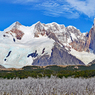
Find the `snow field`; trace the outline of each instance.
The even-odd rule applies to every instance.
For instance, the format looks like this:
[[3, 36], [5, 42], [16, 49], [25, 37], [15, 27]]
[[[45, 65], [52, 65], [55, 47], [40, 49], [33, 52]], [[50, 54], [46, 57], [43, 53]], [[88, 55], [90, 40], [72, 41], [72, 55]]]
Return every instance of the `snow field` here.
[[[29, 57], [27, 57], [29, 53], [30, 54], [35, 52], [36, 49], [39, 56], [42, 55], [42, 52], [45, 47], [45, 51], [44, 54], [52, 55], [51, 54], [54, 41], [53, 40], [48, 38], [49, 37], [41, 37], [41, 36], [38, 38], [33, 38], [32, 41], [30, 41], [26, 43], [14, 43], [8, 44], [4, 43], [0, 43], [0, 53], [1, 51], [0, 56], [0, 64], [7, 68], [22, 68], [24, 66], [28, 65], [32, 65], [33, 59], [32, 57], [27, 58]], [[7, 57], [9, 51], [12, 51], [9, 57], [6, 58], [6, 55]], [[3, 60], [6, 59], [6, 61]]]
[[79, 52], [73, 49], [71, 49], [70, 54], [73, 54], [71, 55], [76, 56], [76, 58], [80, 59], [86, 66], [87, 64], [95, 59], [95, 54], [90, 52], [86, 52], [82, 51], [84, 52]]

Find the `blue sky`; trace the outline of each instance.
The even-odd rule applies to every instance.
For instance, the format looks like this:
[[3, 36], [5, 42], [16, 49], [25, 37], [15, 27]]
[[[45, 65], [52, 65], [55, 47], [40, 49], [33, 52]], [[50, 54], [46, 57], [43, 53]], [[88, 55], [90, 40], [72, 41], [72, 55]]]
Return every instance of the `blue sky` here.
[[26, 26], [30, 26], [35, 23], [39, 21], [43, 23], [47, 23], [56, 22], [59, 24], [65, 24], [63, 25], [67, 26], [71, 25], [74, 26], [79, 29], [80, 29], [81, 32], [85, 32], [89, 31], [92, 26], [95, 15], [95, 0], [0, 0], [0, 30], [2, 31], [10, 25], [15, 22], [18, 21], [22, 24]]

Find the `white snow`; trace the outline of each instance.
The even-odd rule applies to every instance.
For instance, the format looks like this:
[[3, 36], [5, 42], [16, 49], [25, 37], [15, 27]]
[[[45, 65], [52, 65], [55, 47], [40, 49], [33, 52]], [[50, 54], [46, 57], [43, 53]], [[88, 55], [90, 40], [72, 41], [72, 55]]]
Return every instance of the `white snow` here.
[[79, 52], [73, 49], [72, 48], [70, 54], [73, 54], [71, 55], [76, 56], [76, 58], [80, 59], [86, 66], [87, 64], [95, 59], [95, 54], [89, 52], [88, 54], [88, 52], [84, 52], [83, 50], [83, 52]]
[[[33, 59], [30, 55], [30, 57], [27, 57], [29, 53], [30, 54], [35, 52], [35, 50], [37, 50], [38, 56], [42, 55], [42, 52], [45, 47], [45, 51], [44, 54], [49, 54], [47, 55], [51, 56], [52, 47], [54, 46], [54, 41], [53, 39], [49, 39], [47, 36], [43, 36], [39, 35], [38, 39], [37, 37], [34, 37], [34, 32], [35, 32], [34, 30], [35, 24], [29, 27], [27, 26], [28, 27], [21, 25], [20, 24], [18, 28], [17, 26], [18, 30], [19, 30], [23, 31], [24, 35], [21, 40], [16, 40], [16, 42], [13, 42], [13, 38], [10, 34], [6, 34], [7, 36], [8, 37], [3, 37], [3, 34], [8, 31], [10, 31], [15, 25], [15, 24], [14, 22], [11, 26], [4, 30], [5, 31], [1, 33], [0, 31], [0, 64], [7, 68], [22, 68], [24, 66], [28, 65], [32, 65]], [[6, 58], [6, 55], [7, 57], [9, 51], [12, 51], [9, 57]], [[3, 60], [6, 59], [6, 61]]]
[[77, 39], [74, 33], [71, 33], [71, 36], [73, 40]]
[[66, 28], [72, 28], [74, 27], [70, 25]]
[[26, 27], [21, 25], [19, 28], [19, 30], [23, 31], [24, 32], [24, 36], [23, 36], [21, 41], [20, 42], [24, 43], [30, 40], [34, 37], [33, 31], [34, 29], [33, 28], [35, 27]]
[[67, 43], [71, 43], [72, 42], [70, 36], [67, 40]]
[[76, 27], [75, 27], [70, 25], [66, 27], [69, 28], [74, 29], [72, 28], [77, 29]]
[[[6, 44], [6, 42], [0, 43], [0, 53], [1, 51], [0, 56], [0, 64], [6, 67], [7, 68], [20, 68], [27, 65], [32, 65], [33, 59], [34, 58], [30, 57], [28, 59], [27, 55], [32, 53], [36, 51], [34, 50], [37, 50], [38, 55], [41, 55], [43, 48], [45, 48], [45, 53], [49, 55], [51, 55], [51, 50], [53, 46], [54, 41], [53, 40], [48, 38], [49, 37], [44, 37], [40, 36], [39, 38], [33, 38], [29, 41], [31, 42], [21, 43], [13, 43], [9, 44], [11, 43]], [[7, 55], [9, 51], [12, 51], [9, 57], [6, 58]], [[6, 61], [3, 60], [6, 59]]]
[[84, 32], [86, 33], [82, 33], [84, 37], [88, 32]]
[[13, 23], [13, 24], [8, 27], [9, 28], [4, 29], [4, 32], [8, 32], [9, 31], [15, 26], [16, 22]]

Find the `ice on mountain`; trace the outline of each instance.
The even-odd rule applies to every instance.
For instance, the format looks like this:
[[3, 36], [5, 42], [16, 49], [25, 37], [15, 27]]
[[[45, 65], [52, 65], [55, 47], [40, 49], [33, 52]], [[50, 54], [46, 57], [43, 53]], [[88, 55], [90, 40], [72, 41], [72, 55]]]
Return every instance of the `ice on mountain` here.
[[[51, 50], [53, 46], [54, 41], [53, 40], [48, 38], [49, 37], [44, 37], [40, 36], [39, 38], [32, 38], [31, 36], [31, 40], [27, 43], [27, 40], [25, 44], [25, 40], [22, 44], [22, 42], [10, 43], [3, 42], [5, 43], [0, 43], [0, 53], [1, 51], [0, 56], [0, 61], [1, 65], [5, 66], [7, 68], [20, 68], [24, 66], [32, 64], [33, 60], [34, 59], [30, 56], [31, 57], [27, 58], [27, 55], [35, 51], [36, 49], [39, 56], [40, 54], [41, 56], [43, 48], [46, 48], [45, 51], [46, 54], [51, 55]], [[10, 57], [9, 55], [6, 59], [6, 55], [8, 55], [9, 51], [12, 51], [10, 55]]]
[[[45, 54], [51, 56], [52, 49], [54, 45], [54, 41], [52, 36], [51, 39], [47, 34], [43, 35], [42, 36], [40, 32], [49, 32], [49, 34], [55, 34], [53, 35], [57, 40], [57, 41], [61, 47], [65, 46], [65, 49], [69, 50], [68, 49], [69, 46], [71, 49], [70, 43], [72, 43], [75, 39], [78, 43], [79, 40], [84, 39], [85, 39], [84, 36], [85, 35], [83, 32], [83, 34], [75, 27], [71, 26], [65, 27], [64, 25], [60, 25], [54, 22], [53, 23], [45, 24], [40, 23], [42, 22], [37, 22], [37, 23], [29, 27], [30, 26], [25, 26], [20, 24], [19, 22], [16, 22], [4, 30], [4, 32], [0, 33], [0, 61], [1, 65], [2, 65], [8, 68], [11, 67], [16, 68], [20, 68], [27, 65], [31, 65], [32, 64], [34, 59], [38, 56], [41, 56]], [[79, 52], [73, 49], [72, 49], [70, 53], [75, 56], [79, 59], [83, 61], [86, 64], [94, 59], [94, 54], [85, 52]], [[15, 33], [12, 33], [12, 35], [6, 33], [4, 33], [9, 31], [13, 28], [16, 28], [24, 33], [23, 38], [22, 36], [21, 40], [16, 39], [16, 37]], [[39, 32], [38, 35], [38, 37], [36, 37], [33, 35], [37, 32]], [[85, 60], [85, 55], [87, 59], [89, 56], [87, 55], [93, 56], [89, 59]], [[12, 51], [7, 58], [6, 59], [6, 55], [8, 55], [9, 51]], [[35, 52], [35, 50], [37, 50], [36, 54]], [[2, 36], [5, 35], [5, 37]], [[34, 55], [38, 55], [36, 56]]]

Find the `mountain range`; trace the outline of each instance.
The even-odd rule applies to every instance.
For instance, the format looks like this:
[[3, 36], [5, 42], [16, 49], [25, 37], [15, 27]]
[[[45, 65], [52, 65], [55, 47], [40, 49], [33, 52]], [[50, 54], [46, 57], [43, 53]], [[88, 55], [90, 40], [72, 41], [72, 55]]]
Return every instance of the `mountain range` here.
[[53, 65], [87, 65], [94, 60], [95, 60], [95, 20], [94, 18], [94, 22], [89, 32], [83, 33], [80, 32], [80, 30], [73, 26], [64, 27], [66, 26], [65, 25], [61, 25], [54, 22], [46, 24], [39, 22], [36, 23], [31, 26], [25, 26], [21, 24], [18, 22], [16, 22], [11, 25], [3, 31], [0, 31], [0, 65], [1, 65], [7, 68], [22, 68], [23, 66], [32, 65], [42, 66]]

